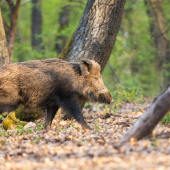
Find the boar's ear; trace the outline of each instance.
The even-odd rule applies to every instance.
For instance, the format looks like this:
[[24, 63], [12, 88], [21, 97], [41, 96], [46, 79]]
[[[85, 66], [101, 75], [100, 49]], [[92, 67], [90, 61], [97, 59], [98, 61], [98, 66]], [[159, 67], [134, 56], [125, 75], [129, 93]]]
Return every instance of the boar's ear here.
[[86, 59], [82, 59], [81, 61], [80, 59], [80, 65], [82, 73], [82, 75], [85, 75], [89, 73], [92, 67], [92, 63], [93, 64], [90, 60]]

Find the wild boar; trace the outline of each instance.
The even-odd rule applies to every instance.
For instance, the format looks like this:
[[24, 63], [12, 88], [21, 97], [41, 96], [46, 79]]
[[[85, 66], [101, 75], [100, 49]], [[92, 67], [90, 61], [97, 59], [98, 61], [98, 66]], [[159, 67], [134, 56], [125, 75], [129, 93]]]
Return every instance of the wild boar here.
[[10, 112], [15, 110], [20, 104], [24, 105], [27, 111], [37, 109], [46, 109], [46, 115], [45, 126], [46, 130], [50, 130], [52, 121], [57, 111], [61, 106], [64, 111], [69, 112], [81, 125], [84, 128], [90, 128], [85, 121], [77, 101], [80, 99], [89, 100], [93, 102], [110, 103], [114, 102], [108, 90], [105, 86], [103, 82], [102, 78], [100, 74], [100, 67], [98, 63], [92, 60], [83, 59], [79, 62], [69, 62], [59, 59], [47, 59], [45, 60], [34, 60], [26, 62], [11, 63], [3, 65], [0, 69], [0, 114], [4, 112]]

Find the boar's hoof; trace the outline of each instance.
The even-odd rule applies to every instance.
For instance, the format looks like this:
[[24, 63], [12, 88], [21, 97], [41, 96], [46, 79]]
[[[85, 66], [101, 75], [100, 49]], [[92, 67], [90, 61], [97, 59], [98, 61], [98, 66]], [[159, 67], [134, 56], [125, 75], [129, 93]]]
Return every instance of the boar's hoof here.
[[84, 130], [89, 129], [87, 130], [91, 130], [93, 129], [89, 126], [88, 126], [86, 122], [82, 122], [80, 123], [82, 127]]
[[51, 130], [51, 126], [49, 125], [47, 126], [45, 126], [45, 130], [47, 131]]

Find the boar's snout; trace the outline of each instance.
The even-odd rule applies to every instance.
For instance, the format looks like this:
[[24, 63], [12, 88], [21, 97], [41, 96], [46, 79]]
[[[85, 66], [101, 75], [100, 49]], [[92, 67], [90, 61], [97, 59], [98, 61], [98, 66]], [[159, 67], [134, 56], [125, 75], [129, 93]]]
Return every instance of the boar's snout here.
[[115, 102], [116, 101], [112, 99], [110, 103], [111, 104]]
[[102, 103], [112, 104], [114, 101], [112, 98], [110, 93], [108, 92], [104, 93], [100, 93], [99, 96], [99, 101]]

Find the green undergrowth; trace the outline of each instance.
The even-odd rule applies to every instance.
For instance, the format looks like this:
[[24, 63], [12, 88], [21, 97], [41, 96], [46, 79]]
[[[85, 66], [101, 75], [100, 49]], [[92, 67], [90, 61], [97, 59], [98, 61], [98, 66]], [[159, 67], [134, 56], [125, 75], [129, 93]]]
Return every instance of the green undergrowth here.
[[5, 112], [1, 115], [0, 116], [0, 123], [7, 117], [8, 113], [6, 112]]
[[170, 112], [161, 120], [161, 124], [166, 124], [170, 123]]
[[144, 102], [143, 97], [143, 93], [141, 88], [139, 87], [125, 87], [120, 84], [117, 84], [115, 90], [112, 95], [112, 98], [115, 100], [114, 105], [116, 107], [123, 105], [126, 102], [134, 102], [139, 103]]
[[44, 129], [44, 122], [40, 122], [40, 124], [39, 122], [35, 128], [26, 129], [25, 130], [23, 125], [17, 125], [16, 129], [14, 130], [9, 130], [7, 131], [3, 129], [2, 124], [0, 126], [0, 138], [12, 136], [20, 136], [33, 133], [37, 131], [40, 131]]

